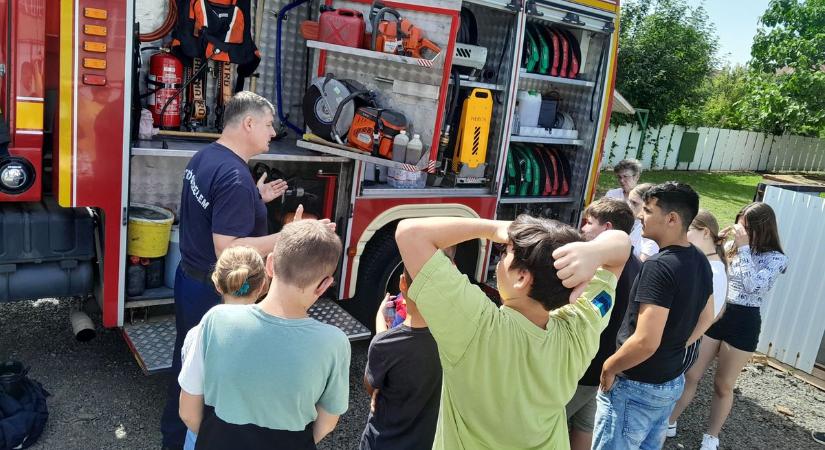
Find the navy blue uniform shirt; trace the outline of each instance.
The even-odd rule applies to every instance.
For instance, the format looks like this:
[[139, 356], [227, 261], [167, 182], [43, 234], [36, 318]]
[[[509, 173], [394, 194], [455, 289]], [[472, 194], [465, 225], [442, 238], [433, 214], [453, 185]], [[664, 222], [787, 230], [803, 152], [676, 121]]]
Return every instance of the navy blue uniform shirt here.
[[205, 272], [211, 271], [217, 261], [212, 237], [213, 233], [241, 238], [263, 236], [267, 233], [267, 210], [247, 165], [239, 156], [223, 145], [216, 143], [212, 143], [203, 148], [191, 159], [184, 172], [184, 176], [180, 212], [180, 244], [182, 261], [196, 269]]

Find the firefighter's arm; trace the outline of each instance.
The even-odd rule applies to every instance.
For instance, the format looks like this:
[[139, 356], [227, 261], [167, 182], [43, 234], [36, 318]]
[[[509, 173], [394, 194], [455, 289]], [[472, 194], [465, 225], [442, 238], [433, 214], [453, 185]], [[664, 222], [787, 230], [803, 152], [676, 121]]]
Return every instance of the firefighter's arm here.
[[257, 237], [245, 237], [241, 238], [213, 233], [213, 242], [216, 256], [219, 258], [224, 249], [235, 246], [247, 246], [256, 249], [261, 255], [265, 255], [273, 251], [277, 234]]
[[[277, 237], [277, 233], [265, 236], [255, 237], [237, 237], [213, 233], [213, 243], [215, 250], [216, 256], [219, 257], [223, 250], [233, 246], [247, 246], [255, 249], [262, 255], [266, 255], [273, 250]], [[303, 220], [302, 216], [304, 209], [302, 205], [299, 205], [294, 216], [293, 221]], [[336, 228], [336, 224], [328, 219], [321, 219], [319, 220], [334, 232]], [[317, 220], [313, 218], [308, 220]]]
[[197, 434], [203, 417], [204, 401], [203, 395], [193, 395], [188, 393], [182, 389], [180, 393], [179, 404], [179, 416], [190, 431]]
[[438, 249], [444, 249], [469, 240], [478, 238], [489, 240], [498, 243], [506, 243], [508, 238], [507, 230], [511, 222], [480, 219], [445, 217], [405, 219], [400, 222], [396, 230], [396, 241], [406, 269], [414, 279], [424, 265]]
[[331, 414], [326, 411], [320, 406], [316, 405], [317, 417], [313, 424], [313, 432], [314, 442], [317, 444], [328, 434], [333, 431], [339, 420], [339, 416]]

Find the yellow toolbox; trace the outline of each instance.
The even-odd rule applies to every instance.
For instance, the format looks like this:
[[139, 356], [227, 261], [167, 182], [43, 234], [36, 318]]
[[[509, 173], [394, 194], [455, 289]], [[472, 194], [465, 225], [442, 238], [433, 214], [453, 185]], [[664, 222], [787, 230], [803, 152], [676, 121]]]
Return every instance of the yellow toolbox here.
[[475, 88], [463, 102], [456, 147], [457, 151], [453, 159], [453, 171], [458, 173], [463, 166], [469, 169], [474, 169], [485, 163], [493, 106], [492, 92], [487, 89]]

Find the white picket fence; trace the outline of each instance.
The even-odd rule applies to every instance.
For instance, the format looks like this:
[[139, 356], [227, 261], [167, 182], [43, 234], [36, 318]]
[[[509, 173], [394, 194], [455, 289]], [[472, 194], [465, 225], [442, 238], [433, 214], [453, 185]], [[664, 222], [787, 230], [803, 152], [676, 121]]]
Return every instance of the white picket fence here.
[[[642, 162], [645, 170], [745, 171], [798, 172], [825, 172], [825, 140], [793, 135], [778, 136], [750, 131], [701, 127], [696, 129], [687, 129], [681, 126], [667, 125], [657, 128], [648, 128], [641, 152], [637, 151], [642, 130], [635, 124], [611, 125], [605, 141], [602, 168], [611, 167], [623, 159], [636, 158]], [[687, 131], [697, 132], [699, 137], [693, 160], [689, 162], [676, 163], [683, 134]]]

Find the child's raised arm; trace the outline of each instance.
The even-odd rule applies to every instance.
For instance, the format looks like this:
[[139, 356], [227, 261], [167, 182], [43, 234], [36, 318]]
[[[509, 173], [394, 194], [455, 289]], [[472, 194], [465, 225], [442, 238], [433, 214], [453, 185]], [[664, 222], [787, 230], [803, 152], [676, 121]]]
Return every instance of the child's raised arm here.
[[630, 254], [630, 242], [627, 234], [617, 230], [607, 230], [588, 242], [575, 242], [564, 245], [553, 252], [554, 265], [557, 270], [557, 274], [565, 287], [571, 288], [585, 284], [590, 281], [600, 266], [613, 273], [617, 278], [621, 275], [624, 265]]

